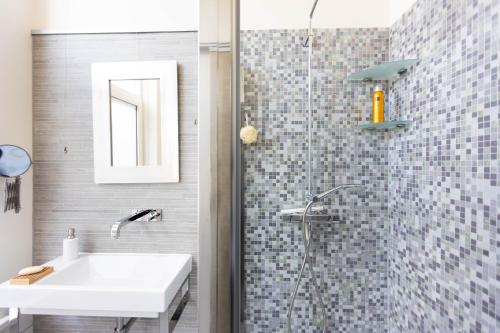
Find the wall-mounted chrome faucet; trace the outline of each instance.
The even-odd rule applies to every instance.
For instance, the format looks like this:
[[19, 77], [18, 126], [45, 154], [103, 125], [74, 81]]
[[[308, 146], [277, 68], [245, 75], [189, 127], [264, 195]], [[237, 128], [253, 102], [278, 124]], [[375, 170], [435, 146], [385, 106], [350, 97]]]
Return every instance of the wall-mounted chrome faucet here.
[[134, 210], [133, 214], [118, 221], [114, 223], [111, 227], [110, 235], [114, 239], [118, 239], [120, 236], [120, 230], [127, 225], [133, 222], [158, 222], [162, 220], [162, 209], [140, 209]]

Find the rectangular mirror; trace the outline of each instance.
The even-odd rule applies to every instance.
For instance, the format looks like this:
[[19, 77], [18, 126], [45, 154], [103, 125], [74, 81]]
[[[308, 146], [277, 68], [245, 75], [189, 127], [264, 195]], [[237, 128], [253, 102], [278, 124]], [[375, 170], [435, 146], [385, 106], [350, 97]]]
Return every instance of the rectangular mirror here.
[[94, 116], [94, 153], [95, 179], [96, 183], [138, 183], [179, 182], [178, 141], [177, 66], [175, 61], [154, 61], [149, 62], [97, 63], [92, 66]]
[[111, 165], [120, 167], [145, 166], [156, 166], [161, 165], [161, 128], [160, 124], [161, 118], [160, 110], [159, 79], [145, 79], [141, 80], [110, 80], [111, 122]]

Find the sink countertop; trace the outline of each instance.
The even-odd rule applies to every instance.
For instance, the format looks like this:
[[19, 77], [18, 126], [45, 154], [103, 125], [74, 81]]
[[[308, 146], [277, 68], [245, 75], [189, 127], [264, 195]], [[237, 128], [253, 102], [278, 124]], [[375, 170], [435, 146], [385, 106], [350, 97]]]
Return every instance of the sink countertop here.
[[44, 264], [54, 266], [54, 272], [43, 278], [32, 285], [11, 285], [8, 281], [0, 284], [0, 308], [20, 308], [23, 313], [29, 314], [78, 315], [136, 317], [158, 317], [159, 313], [166, 311], [176, 294], [183, 285], [192, 268], [192, 256], [188, 254], [123, 254], [101, 253], [91, 254], [81, 253], [78, 259], [68, 262], [59, 257]]

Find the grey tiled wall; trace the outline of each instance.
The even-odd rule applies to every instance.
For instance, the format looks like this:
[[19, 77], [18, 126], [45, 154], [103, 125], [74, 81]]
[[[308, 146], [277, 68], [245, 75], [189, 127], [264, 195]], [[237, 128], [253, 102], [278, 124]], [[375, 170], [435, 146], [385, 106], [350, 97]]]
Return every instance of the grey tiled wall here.
[[[197, 33], [147, 33], [143, 34], [50, 35], [33, 36], [33, 63], [34, 177], [34, 259], [36, 263], [42, 263], [62, 253], [62, 241], [68, 227], [76, 227], [82, 251], [97, 252], [149, 252], [168, 253], [172, 252], [191, 253], [194, 257], [194, 269], [191, 278], [192, 293], [190, 303], [177, 332], [197, 332], [197, 282], [196, 278], [198, 252], [197, 237], [197, 167], [198, 163], [196, 118], [197, 112]], [[97, 61], [178, 60], [179, 80], [180, 171], [182, 181], [177, 184], [141, 184], [95, 185], [93, 178], [93, 146], [91, 81], [90, 64]], [[65, 332], [111, 332], [114, 327], [114, 319], [38, 317], [35, 322], [35, 331], [51, 333]], [[123, 231], [120, 239], [113, 242], [108, 233], [112, 222], [130, 213], [133, 208], [160, 208], [164, 210], [164, 223], [147, 225], [129, 225]], [[132, 332], [153, 332], [158, 323], [153, 320], [144, 320], [135, 325]]]
[[389, 217], [391, 224], [389, 283], [390, 304], [389, 325], [391, 332], [500, 332], [500, 237], [500, 164], [498, 158], [498, 144], [500, 137], [500, 81], [498, 77], [500, 44], [500, 2], [496, 0], [449, 0], [443, 1], [421, 0], [391, 28], [391, 58], [419, 57], [420, 61], [411, 73], [395, 83], [390, 92], [399, 116], [414, 122], [408, 131], [392, 133], [389, 142]]
[[[388, 166], [386, 133], [363, 132], [358, 125], [370, 120], [372, 84], [346, 82], [346, 76], [354, 70], [381, 62], [388, 58], [388, 29], [318, 30], [314, 50], [314, 89], [313, 190], [316, 194], [337, 184], [357, 182], [366, 185], [366, 191], [359, 193], [343, 193], [324, 203], [333, 215], [340, 215], [340, 221], [328, 224], [314, 225], [312, 251], [314, 263], [327, 307], [329, 332], [385, 332], [387, 273], [387, 206], [386, 202]], [[241, 108], [250, 115], [250, 122], [260, 130], [259, 143], [244, 148], [244, 314], [244, 322], [248, 333], [283, 332], [286, 326], [286, 312], [293, 285], [299, 271], [303, 249], [299, 226], [280, 221], [279, 213], [282, 209], [305, 206], [307, 143], [307, 79], [307, 49], [302, 46], [306, 30], [275, 30], [271, 31], [243, 31], [241, 38], [241, 56], [245, 80], [245, 100]], [[312, 295], [309, 276], [305, 276], [293, 316], [294, 332], [319, 332], [318, 302]]]
[[[314, 226], [313, 258], [329, 315], [329, 332], [500, 332], [499, 228], [500, 214], [500, 164], [498, 160], [498, 142], [500, 138], [500, 81], [498, 77], [500, 42], [500, 2], [496, 0], [420, 0], [390, 29], [346, 29], [318, 31], [314, 54], [314, 184], [316, 192], [340, 183], [355, 182], [366, 184], [366, 194], [342, 195], [325, 204], [333, 214], [340, 214], [341, 222]], [[306, 177], [307, 63], [306, 50], [300, 46], [306, 32], [290, 30], [243, 31], [241, 55], [245, 73], [245, 99], [242, 108], [261, 132], [258, 144], [244, 147], [244, 322], [248, 333], [285, 331], [286, 309], [303, 252], [299, 227], [280, 221], [278, 214], [281, 209], [303, 206]], [[419, 64], [390, 86], [390, 118], [413, 120], [410, 128], [380, 133], [362, 132], [358, 126], [369, 120], [372, 84], [346, 82], [346, 75], [360, 68], [386, 60], [419, 57]], [[294, 332], [319, 332], [319, 310], [306, 277], [294, 315]]]

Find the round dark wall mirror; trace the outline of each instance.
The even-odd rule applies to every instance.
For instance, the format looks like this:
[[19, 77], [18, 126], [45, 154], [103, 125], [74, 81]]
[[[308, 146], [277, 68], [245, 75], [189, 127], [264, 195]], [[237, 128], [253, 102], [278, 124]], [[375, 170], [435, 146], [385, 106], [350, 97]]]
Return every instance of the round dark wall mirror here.
[[32, 162], [31, 158], [27, 151], [20, 147], [12, 145], [0, 145], [0, 176], [7, 177], [17, 177], [22, 175], [30, 169]]

